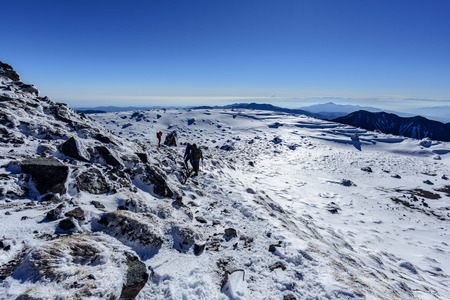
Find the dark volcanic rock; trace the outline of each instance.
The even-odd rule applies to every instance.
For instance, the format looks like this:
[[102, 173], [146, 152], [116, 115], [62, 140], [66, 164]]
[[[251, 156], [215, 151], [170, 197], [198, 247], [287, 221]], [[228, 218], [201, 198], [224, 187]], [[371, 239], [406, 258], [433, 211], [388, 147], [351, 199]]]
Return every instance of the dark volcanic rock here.
[[121, 293], [120, 298], [134, 298], [138, 295], [141, 290], [145, 285], [149, 277], [146, 269], [146, 265], [136, 257], [129, 256], [126, 263], [128, 267], [127, 271], [126, 282], [124, 282]]
[[109, 149], [104, 146], [97, 146], [99, 147], [95, 147], [95, 148], [99, 154], [104, 160], [107, 164], [112, 166], [117, 167], [122, 166], [122, 164]]
[[80, 140], [77, 139], [73, 137], [69, 139], [61, 145], [61, 152], [65, 155], [82, 161], [89, 162], [90, 160], [90, 156], [86, 149]]
[[49, 192], [64, 194], [66, 192], [65, 183], [67, 179], [69, 168], [56, 159], [54, 158], [36, 158], [32, 159], [28, 159], [21, 162], [21, 167], [23, 171], [32, 175], [32, 180], [35, 182], [37, 190], [42, 194]]

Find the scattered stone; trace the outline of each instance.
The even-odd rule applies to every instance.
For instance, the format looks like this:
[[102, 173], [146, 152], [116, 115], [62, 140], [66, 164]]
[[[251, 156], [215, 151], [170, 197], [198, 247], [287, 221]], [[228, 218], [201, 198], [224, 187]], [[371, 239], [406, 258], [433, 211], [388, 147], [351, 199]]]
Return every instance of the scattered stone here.
[[418, 274], [418, 273], [414, 266], [409, 262], [401, 262], [399, 266], [408, 270], [412, 273], [414, 274]]
[[427, 180], [423, 181], [423, 183], [430, 185], [434, 185], [430, 180]]
[[202, 244], [195, 244], [194, 247], [194, 254], [197, 255], [201, 254], [204, 250], [206, 245], [206, 243]]
[[249, 164], [251, 167], [254, 167], [254, 162], [252, 161], [250, 161]]
[[27, 220], [28, 218], [28, 216], [22, 216], [21, 219], [21, 221]]
[[333, 214], [339, 213], [337, 212], [340, 210], [341, 210], [339, 206], [335, 203], [334, 202], [330, 202], [327, 206], [328, 207], [326, 207], [329, 212]]
[[276, 137], [271, 141], [275, 144], [280, 144], [282, 141], [282, 139], [278, 137]]
[[227, 151], [231, 151], [235, 150], [233, 146], [229, 145], [224, 145], [219, 148], [222, 150]]
[[65, 183], [67, 179], [69, 171], [69, 168], [63, 164], [55, 158], [35, 158], [33, 159], [28, 159], [21, 162], [21, 168], [23, 171], [32, 175], [32, 180], [35, 182], [37, 190], [42, 194], [50, 192], [63, 194], [66, 192]]
[[284, 295], [283, 300], [297, 300], [297, 298], [292, 294], [286, 294], [288, 295]]
[[64, 207], [64, 204], [60, 204], [60, 205], [53, 209], [48, 212], [45, 218], [46, 221], [54, 221], [60, 219], [62, 216], [62, 211]]
[[235, 229], [231, 228], [226, 228], [224, 232], [225, 232], [225, 237], [228, 241], [229, 240], [234, 237], [237, 237], [237, 233]]
[[369, 173], [372, 173], [372, 171], [371, 167], [367, 167], [369, 166], [361, 168], [361, 170]]
[[446, 180], [448, 180], [448, 177], [445, 175], [444, 174], [441, 178], [441, 179]]
[[340, 183], [341, 185], [349, 187], [351, 186], [355, 186], [357, 185], [352, 182], [352, 181], [345, 179], [343, 179]]
[[128, 255], [126, 263], [128, 267], [127, 270], [126, 282], [124, 282], [121, 293], [120, 298], [132, 298], [134, 299], [145, 285], [149, 277], [144, 263], [138, 259], [138, 257]]
[[63, 230], [67, 231], [76, 227], [75, 223], [70, 219], [69, 218], [62, 220], [59, 224], [59, 228], [61, 228]]
[[247, 188], [246, 191], [247, 193], [252, 194], [256, 194], [256, 192], [252, 189], [251, 188]]
[[401, 176], [397, 174], [391, 176], [392, 178], [401, 179]]
[[267, 126], [270, 128], [277, 128], [284, 125], [285, 124], [278, 123], [280, 122], [276, 122], [273, 124]]
[[277, 244], [271, 244], [269, 247], [269, 252], [273, 253], [274, 252], [278, 250], [275, 248], [280, 246]]
[[65, 155], [82, 161], [89, 162], [90, 160], [90, 155], [80, 140], [74, 137], [71, 137], [71, 138], [64, 142], [60, 147], [61, 152]]
[[213, 223], [213, 226], [219, 225], [222, 223], [218, 220], [213, 220], [212, 225]]
[[195, 219], [200, 223], [206, 224], [207, 222], [208, 221], [204, 218], [200, 216], [195, 217]]
[[277, 262], [275, 263], [268, 268], [272, 271], [273, 271], [278, 268], [281, 268], [284, 272], [286, 269], [286, 265], [280, 262]]
[[70, 211], [65, 213], [65, 216], [70, 217], [76, 218], [76, 219], [80, 220], [84, 220], [85, 218], [85, 214], [83, 210], [79, 207], [76, 207], [76, 208]]
[[103, 204], [98, 201], [94, 200], [90, 202], [92, 203], [90, 204], [94, 205], [95, 208], [100, 209], [104, 209], [105, 207]]

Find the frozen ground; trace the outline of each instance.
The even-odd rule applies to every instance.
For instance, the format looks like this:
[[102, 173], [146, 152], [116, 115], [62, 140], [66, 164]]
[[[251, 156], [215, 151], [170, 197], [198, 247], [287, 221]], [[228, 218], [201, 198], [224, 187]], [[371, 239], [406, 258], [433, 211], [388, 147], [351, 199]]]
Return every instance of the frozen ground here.
[[[375, 133], [301, 116], [242, 110], [150, 110], [150, 111], [101, 114], [94, 116], [98, 122], [123, 137], [144, 144], [152, 156], [164, 162], [166, 155], [175, 151], [179, 163], [167, 162], [169, 173], [181, 167], [184, 146], [157, 148], [155, 133], [160, 130], [165, 134], [176, 130], [179, 143], [191, 142], [203, 147], [205, 159], [201, 175], [180, 186], [187, 198], [192, 198], [195, 214], [203, 217], [208, 223], [195, 225], [203, 227], [207, 249], [201, 256], [191, 256], [166, 248], [145, 262], [154, 272], [152, 281], [141, 292], [142, 299], [155, 295], [177, 299], [219, 299], [229, 297], [236, 299], [279, 299], [290, 293], [300, 299], [322, 298], [445, 299], [450, 298], [449, 189], [450, 144], [441, 142], [421, 141]], [[217, 270], [221, 264], [240, 270], [232, 274], [235, 278], [221, 291], [217, 284], [223, 276]], [[238, 236], [224, 242], [213, 241], [223, 239], [223, 227], [237, 229]], [[220, 221], [221, 226], [211, 226], [214, 220]], [[357, 132], [359, 140], [351, 139]]]

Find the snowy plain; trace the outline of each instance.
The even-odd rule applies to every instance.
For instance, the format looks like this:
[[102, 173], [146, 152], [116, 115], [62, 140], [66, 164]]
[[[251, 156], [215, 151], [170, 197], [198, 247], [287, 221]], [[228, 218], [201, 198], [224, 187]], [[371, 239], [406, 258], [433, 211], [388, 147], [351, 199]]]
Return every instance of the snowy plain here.
[[[195, 215], [201, 215], [207, 220], [209, 235], [221, 237], [221, 231], [210, 224], [216, 219], [226, 226], [236, 229], [242, 239], [232, 239], [220, 245], [217, 251], [207, 250], [200, 256], [187, 257], [172, 250], [162, 251], [147, 262], [154, 270], [157, 284], [150, 284], [141, 291], [142, 299], [158, 295], [162, 298], [168, 295], [174, 299], [227, 299], [278, 299], [290, 293], [300, 299], [364, 298], [369, 299], [448, 299], [450, 295], [449, 195], [450, 143], [423, 141], [371, 132], [303, 116], [245, 110], [150, 110], [146, 111], [99, 114], [93, 117], [105, 127], [123, 137], [145, 143], [154, 156], [164, 159], [168, 147], [156, 148], [155, 132], [178, 132], [178, 144], [189, 142], [204, 148], [204, 166], [199, 177], [189, 179], [181, 189], [194, 200], [196, 207]], [[220, 263], [244, 272], [230, 284], [229, 290], [221, 293], [213, 272]], [[180, 144], [175, 150], [181, 164], [184, 147]], [[356, 133], [360, 139], [352, 139]]]

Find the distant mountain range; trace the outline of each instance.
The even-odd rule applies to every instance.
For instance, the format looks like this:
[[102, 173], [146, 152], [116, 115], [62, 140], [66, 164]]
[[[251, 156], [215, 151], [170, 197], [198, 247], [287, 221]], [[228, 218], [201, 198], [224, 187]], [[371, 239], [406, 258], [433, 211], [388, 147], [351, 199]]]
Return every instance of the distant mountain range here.
[[390, 113], [382, 112], [374, 113], [363, 110], [360, 110], [352, 113], [346, 116], [333, 119], [332, 121], [357, 127], [372, 131], [378, 130], [384, 133], [414, 138], [417, 139], [429, 138], [433, 140], [446, 141], [450, 141], [450, 128], [449, 124], [446, 124], [419, 116], [404, 118]]
[[393, 113], [403, 117], [411, 117], [415, 115], [410, 114], [393, 111], [379, 109], [379, 108], [361, 106], [357, 105], [346, 105], [336, 104], [332, 102], [327, 102], [329, 103], [318, 104], [305, 107], [301, 107], [300, 109], [313, 113], [317, 114], [327, 119], [332, 119], [344, 116], [356, 111], [363, 110], [371, 112], [380, 112], [385, 111], [383, 112]]
[[318, 114], [309, 112], [305, 110], [299, 109], [291, 109], [274, 106], [270, 104], [247, 103], [238, 103], [224, 106], [204, 106], [194, 107], [191, 109], [249, 109], [281, 112], [297, 114], [301, 114], [313, 117], [324, 118]]

